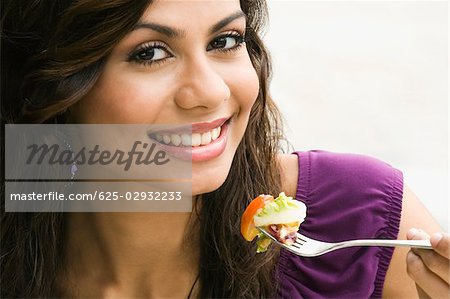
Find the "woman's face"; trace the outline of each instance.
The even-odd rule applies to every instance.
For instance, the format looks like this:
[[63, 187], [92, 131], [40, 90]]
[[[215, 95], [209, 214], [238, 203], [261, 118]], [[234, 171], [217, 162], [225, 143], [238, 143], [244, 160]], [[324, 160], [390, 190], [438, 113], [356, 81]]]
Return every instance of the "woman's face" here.
[[183, 124], [192, 125], [192, 134], [171, 134], [162, 131], [152, 136], [166, 146], [167, 153], [192, 151], [192, 161], [193, 195], [214, 191], [223, 183], [227, 176], [236, 150], [247, 126], [250, 110], [257, 97], [259, 88], [257, 75], [251, 63], [243, 38], [246, 26], [246, 21], [238, 0], [222, 1], [181, 1], [159, 0], [151, 4], [139, 21], [137, 26], [114, 48], [106, 63], [103, 73], [91, 91], [72, 110], [74, 120], [79, 123], [136, 124]]

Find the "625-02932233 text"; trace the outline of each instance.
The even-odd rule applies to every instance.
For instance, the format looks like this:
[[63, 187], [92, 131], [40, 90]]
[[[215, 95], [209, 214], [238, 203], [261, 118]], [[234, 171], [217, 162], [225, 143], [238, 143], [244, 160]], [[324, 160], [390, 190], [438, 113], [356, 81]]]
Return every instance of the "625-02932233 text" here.
[[159, 192], [155, 191], [147, 192], [136, 192], [138, 191], [121, 192], [97, 191], [89, 193], [75, 193], [65, 194], [60, 192], [53, 191], [46, 193], [38, 193], [34, 192], [28, 193], [10, 193], [10, 201], [31, 201], [35, 200], [40, 201], [63, 201], [67, 200], [72, 201], [93, 201], [97, 200], [108, 201], [125, 200], [130, 201], [134, 200], [139, 201], [145, 200], [152, 201], [178, 201], [182, 199], [182, 191], [167, 191]]

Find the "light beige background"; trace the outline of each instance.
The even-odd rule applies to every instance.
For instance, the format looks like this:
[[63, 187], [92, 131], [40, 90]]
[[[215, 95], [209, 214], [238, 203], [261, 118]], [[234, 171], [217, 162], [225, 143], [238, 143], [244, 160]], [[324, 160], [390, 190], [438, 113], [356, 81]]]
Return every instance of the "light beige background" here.
[[448, 186], [448, 1], [330, 1], [271, 1], [269, 3], [270, 23], [265, 39], [273, 58], [274, 74], [271, 90], [284, 115], [287, 126], [287, 135], [294, 148], [299, 150], [320, 149], [341, 152], [361, 153], [377, 157], [404, 171], [406, 182], [447, 231], [449, 223]]

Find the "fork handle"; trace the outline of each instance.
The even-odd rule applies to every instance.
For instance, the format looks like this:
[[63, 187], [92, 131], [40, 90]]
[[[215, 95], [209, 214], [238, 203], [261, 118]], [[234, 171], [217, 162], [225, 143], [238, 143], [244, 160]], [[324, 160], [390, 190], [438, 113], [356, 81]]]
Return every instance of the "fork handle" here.
[[425, 249], [433, 249], [429, 240], [395, 240], [373, 239], [362, 239], [360, 240], [352, 240], [344, 242], [336, 243], [335, 248], [342, 248], [358, 246], [376, 246], [397, 247], [395, 246], [411, 247]]

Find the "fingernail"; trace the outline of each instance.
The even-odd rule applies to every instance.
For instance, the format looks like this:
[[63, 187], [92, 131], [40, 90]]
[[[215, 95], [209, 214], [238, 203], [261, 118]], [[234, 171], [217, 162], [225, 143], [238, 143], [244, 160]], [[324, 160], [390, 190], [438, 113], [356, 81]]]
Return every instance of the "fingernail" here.
[[434, 233], [430, 239], [431, 244], [437, 245], [443, 237], [443, 234], [441, 233], [435, 233], [435, 235]]
[[409, 237], [407, 238], [413, 238], [419, 231], [419, 230], [415, 228], [411, 228], [408, 232], [407, 236]]

